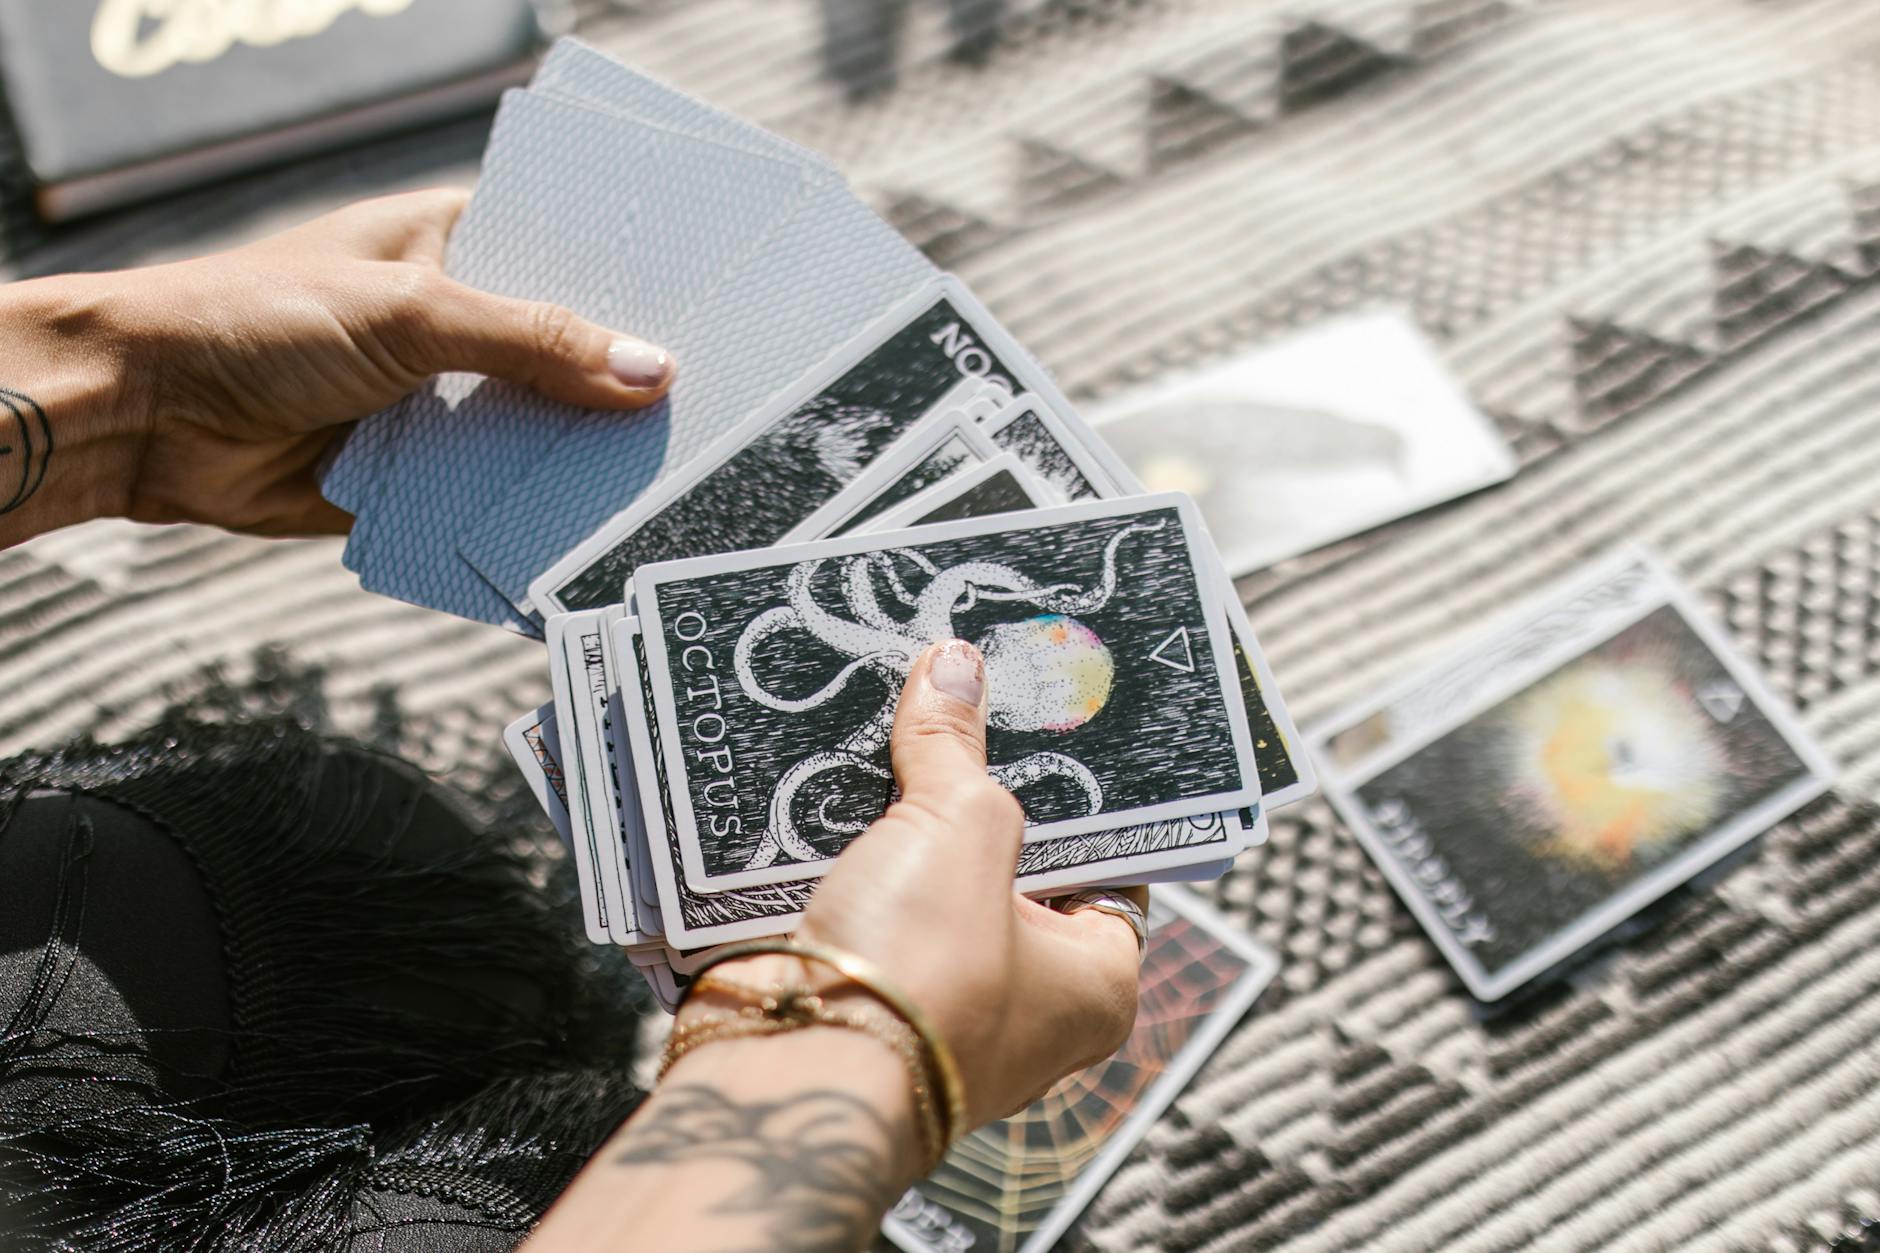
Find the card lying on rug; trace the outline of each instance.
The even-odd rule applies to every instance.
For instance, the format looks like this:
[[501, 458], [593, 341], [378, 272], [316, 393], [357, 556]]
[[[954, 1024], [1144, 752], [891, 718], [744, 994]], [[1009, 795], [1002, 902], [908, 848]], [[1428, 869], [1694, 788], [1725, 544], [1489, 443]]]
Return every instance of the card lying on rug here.
[[1236, 1025], [1277, 972], [1277, 958], [1184, 891], [1158, 892], [1150, 912], [1150, 938], [1141, 978], [1136, 1026], [1126, 1044], [1111, 1059], [1071, 1076], [1025, 1110], [966, 1135], [935, 1171], [904, 1194], [883, 1225], [884, 1235], [908, 1253], [958, 1253], [962, 1250], [1008, 1250], [1012, 1253], [1047, 1253]]
[[1826, 757], [1657, 560], [1633, 549], [1593, 568], [1452, 659], [1349, 711], [1316, 733], [1328, 794], [1469, 989], [1482, 1000], [1496, 1000], [1553, 967], [1827, 789], [1833, 772]]
[[1518, 465], [1508, 444], [1447, 371], [1441, 358], [1406, 314], [1382, 310], [1332, 320], [1235, 358], [1112, 401], [1096, 417], [1098, 429], [1151, 490], [1182, 490], [1195, 495], [1235, 577], [1512, 477]]

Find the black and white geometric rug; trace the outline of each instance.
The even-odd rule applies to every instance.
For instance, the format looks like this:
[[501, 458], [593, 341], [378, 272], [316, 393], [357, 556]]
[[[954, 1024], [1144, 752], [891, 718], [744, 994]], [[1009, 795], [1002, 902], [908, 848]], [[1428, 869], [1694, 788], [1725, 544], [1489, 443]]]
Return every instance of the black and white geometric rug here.
[[[1512, 1014], [1483, 1019], [1327, 806], [1289, 810], [1217, 891], [1224, 908], [1283, 955], [1282, 976], [1097, 1201], [1075, 1243], [1106, 1250], [1811, 1250], [1880, 1244], [1880, 1097], [1880, 6], [1855, 0], [829, 0], [654, 0], [582, 6], [582, 33], [658, 75], [831, 154], [890, 220], [967, 280], [1078, 397], [1089, 398], [1349, 309], [1406, 306], [1521, 453], [1524, 470], [1505, 486], [1287, 564], [1243, 584], [1253, 620], [1302, 724], [1448, 648], [1483, 617], [1628, 539], [1665, 553], [1843, 767], [1837, 791], [1773, 831], [1734, 870], [1668, 901], [1652, 927]], [[501, 724], [547, 695], [537, 646], [361, 593], [330, 542], [264, 543], [200, 530], [98, 524], [0, 555], [0, 752], [137, 728], [174, 700], [219, 685], [398, 749], [512, 814], [524, 812], [497, 741]], [[484, 123], [474, 120], [52, 235], [15, 213], [0, 229], [11, 274], [119, 266], [223, 246], [361, 194], [471, 177]]]

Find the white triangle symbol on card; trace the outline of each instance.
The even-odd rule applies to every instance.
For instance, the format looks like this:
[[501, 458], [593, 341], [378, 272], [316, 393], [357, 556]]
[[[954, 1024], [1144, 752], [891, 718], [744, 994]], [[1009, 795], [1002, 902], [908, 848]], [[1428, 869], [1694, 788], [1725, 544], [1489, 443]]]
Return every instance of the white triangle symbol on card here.
[[1697, 690], [1697, 699], [1716, 720], [1726, 723], [1733, 721], [1743, 706], [1745, 695], [1742, 689], [1732, 682], [1719, 679], [1705, 684]]
[[1183, 626], [1176, 629], [1155, 648], [1150, 655], [1150, 659], [1173, 669], [1188, 673], [1195, 673], [1195, 666], [1188, 628]]

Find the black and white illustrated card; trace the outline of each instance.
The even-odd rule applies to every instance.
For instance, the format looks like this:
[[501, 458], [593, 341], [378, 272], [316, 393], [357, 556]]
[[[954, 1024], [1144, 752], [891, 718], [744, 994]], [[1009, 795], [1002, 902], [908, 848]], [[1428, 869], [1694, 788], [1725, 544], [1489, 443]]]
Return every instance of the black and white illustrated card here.
[[1056, 386], [956, 278], [943, 277], [930, 284], [697, 459], [693, 466], [661, 483], [530, 583], [530, 600], [541, 613], [616, 603], [626, 582], [640, 565], [774, 544], [857, 477], [924, 416], [969, 405], [990, 387], [1010, 396], [1033, 390], [1055, 400]]
[[1065, 503], [1009, 452], [937, 484], [856, 528], [858, 532], [874, 534], [950, 521], [1025, 511]]
[[872, 525], [876, 518], [972, 467], [983, 465], [999, 456], [999, 450], [980, 431], [976, 422], [959, 412], [936, 413], [918, 423], [856, 479], [787, 533], [782, 542], [797, 542], [834, 537], [862, 529], [879, 529]]
[[575, 731], [566, 762], [584, 799], [583, 812], [591, 816], [596, 848], [614, 861], [610, 878], [610, 934], [617, 945], [637, 945], [656, 942], [658, 935], [649, 931], [637, 905], [629, 859], [631, 846], [638, 838], [639, 810], [622, 804], [621, 772], [617, 767], [612, 723], [618, 704], [618, 681], [609, 637], [612, 625], [626, 615], [623, 607], [615, 606], [572, 616], [562, 635], [569, 673], [578, 681], [569, 705], [563, 712]]
[[1173, 495], [1084, 504], [768, 551], [727, 554], [642, 568], [634, 580], [687, 881], [706, 892], [813, 876], [884, 809], [891, 793], [885, 746], [906, 669], [929, 643], [956, 637], [974, 641], [987, 658], [992, 773], [1025, 803], [1033, 840], [1238, 808], [1260, 801], [1252, 747], [1208, 542], [1188, 498]]
[[[786, 932], [796, 923], [814, 887], [814, 878], [710, 893], [696, 892], [685, 882], [682, 851], [648, 677], [645, 643], [636, 618], [627, 617], [614, 626], [614, 651], [620, 659], [621, 695], [639, 799], [667, 945], [673, 970], [684, 975], [696, 967], [698, 950], [714, 945]], [[1015, 884], [1027, 894], [1043, 894], [1092, 883], [1172, 882], [1217, 877], [1240, 851], [1266, 841], [1266, 821], [1261, 813], [1249, 827], [1237, 812], [1195, 816], [1028, 843], [1020, 851]]]
[[[1068, 500], [1140, 496], [1144, 490], [1106, 444], [1072, 413], [1054, 411], [1041, 396], [1021, 395], [985, 422], [982, 429], [995, 446], [1017, 456], [1033, 473]], [[1316, 773], [1231, 579], [1222, 569], [1219, 582], [1221, 600], [1229, 616], [1247, 714], [1253, 733], [1265, 807], [1269, 812], [1301, 800], [1317, 791]]]
[[1644, 551], [1630, 550], [1596, 566], [1456, 658], [1341, 716], [1318, 735], [1328, 794], [1473, 994], [1494, 1001], [1561, 962], [1827, 789], [1833, 772], [1827, 759], [1665, 568]]
[[1116, 482], [1092, 450], [1096, 437], [1080, 438], [1064, 420], [1048, 408], [1037, 396], [1027, 395], [1017, 399], [986, 421], [983, 431], [997, 448], [1015, 455], [1065, 499], [1073, 501], [1116, 495], [1136, 494], [1133, 485]]

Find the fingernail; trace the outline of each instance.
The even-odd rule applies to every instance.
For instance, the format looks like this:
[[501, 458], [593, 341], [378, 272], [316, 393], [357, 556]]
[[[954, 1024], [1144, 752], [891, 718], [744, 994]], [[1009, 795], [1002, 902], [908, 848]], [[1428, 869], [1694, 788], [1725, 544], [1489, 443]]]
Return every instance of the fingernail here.
[[933, 654], [929, 675], [935, 689], [977, 708], [985, 697], [985, 675], [983, 658], [978, 649], [965, 641], [955, 639], [940, 645]]
[[608, 360], [611, 371], [620, 382], [631, 388], [651, 388], [663, 385], [672, 373], [672, 357], [667, 351], [636, 339], [622, 338], [614, 341], [608, 352]]

